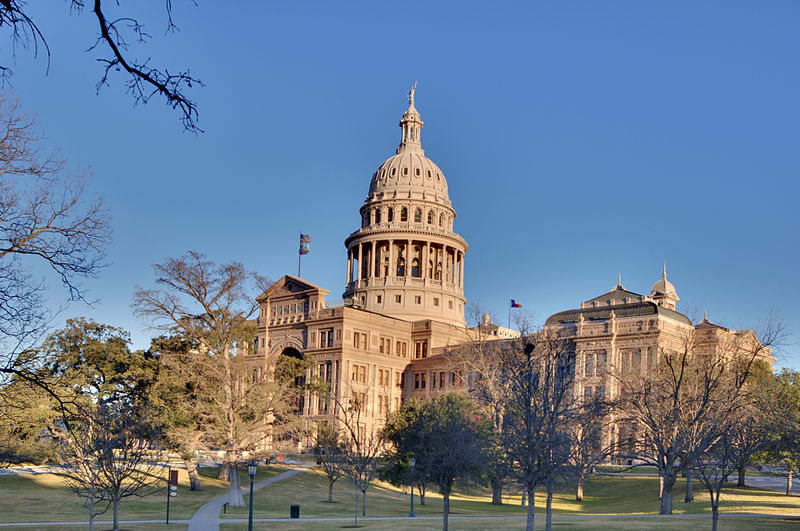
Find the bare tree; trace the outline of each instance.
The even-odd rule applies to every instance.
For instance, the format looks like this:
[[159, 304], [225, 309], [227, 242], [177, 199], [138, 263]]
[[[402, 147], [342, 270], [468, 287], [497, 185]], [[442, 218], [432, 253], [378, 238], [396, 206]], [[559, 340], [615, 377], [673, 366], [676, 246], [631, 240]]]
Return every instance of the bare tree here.
[[631, 430], [629, 455], [657, 467], [662, 481], [660, 514], [672, 514], [673, 488], [681, 467], [697, 466], [693, 460], [704, 454], [716, 437], [720, 424], [718, 416], [736, 403], [758, 361], [770, 358], [770, 347], [782, 336], [783, 328], [778, 322], [771, 322], [763, 331], [760, 340], [751, 331], [739, 333], [713, 325], [711, 339], [694, 328], [687, 331], [681, 342], [669, 348], [661, 348], [658, 369], [645, 377], [614, 372], [621, 385], [621, 410], [626, 417]]
[[119, 505], [125, 498], [147, 495], [163, 487], [162, 453], [157, 446], [150, 444], [154, 439], [148, 420], [141, 412], [123, 410], [101, 405], [92, 405], [81, 409], [79, 418], [73, 419], [71, 430], [64, 430], [59, 433], [61, 451], [59, 456], [62, 465], [56, 473], [64, 478], [71, 489], [79, 496], [86, 499], [91, 519], [95, 516], [106, 512], [109, 508], [113, 509], [113, 530], [119, 530]]
[[[535, 514], [533, 495], [538, 485], [549, 485], [551, 493], [554, 478], [562, 469], [568, 459], [569, 437], [565, 425], [574, 411], [571, 389], [574, 378], [575, 350], [570, 342], [549, 331], [543, 331], [523, 338], [512, 348], [502, 350], [504, 371], [508, 384], [504, 400], [505, 427], [502, 433], [503, 445], [512, 465], [511, 473], [522, 485], [530, 501], [528, 505], [526, 531], [533, 531]], [[550, 503], [548, 505], [548, 525], [551, 525]]]
[[95, 276], [103, 266], [105, 248], [110, 239], [109, 220], [101, 200], [87, 200], [85, 175], [72, 175], [66, 169], [66, 162], [54, 154], [44, 152], [35, 122], [20, 112], [17, 102], [7, 96], [0, 98], [0, 352], [0, 376], [16, 375], [21, 378], [31, 378], [31, 360], [27, 358], [25, 368], [16, 363], [18, 354], [35, 347], [46, 331], [52, 316], [45, 306], [45, 281], [33, 273], [33, 267], [44, 265], [60, 280], [66, 291], [68, 301], [86, 301], [86, 293], [81, 284], [82, 279]]
[[231, 481], [231, 506], [244, 506], [238, 475], [238, 457], [241, 452], [262, 448], [273, 439], [272, 432], [277, 416], [288, 417], [294, 381], [292, 368], [279, 364], [274, 378], [263, 358], [258, 366], [248, 354], [254, 331], [248, 319], [258, 307], [253, 291], [266, 289], [267, 280], [248, 271], [239, 263], [216, 265], [194, 251], [155, 266], [156, 282], [162, 289], [136, 288], [133, 303], [134, 314], [147, 318], [159, 329], [179, 336], [195, 345], [196, 349], [174, 352], [161, 361], [189, 383], [197, 398], [187, 403], [205, 440], [225, 447], [226, 454], [219, 478]]
[[336, 481], [342, 477], [345, 472], [344, 465], [344, 449], [339, 437], [339, 430], [335, 428], [330, 424], [320, 420], [317, 425], [316, 443], [314, 449], [314, 453], [317, 459], [317, 463], [321, 465], [326, 475], [329, 484], [328, 495], [328, 503], [333, 503], [333, 486]]
[[606, 430], [610, 424], [609, 414], [612, 408], [605, 397], [595, 394], [589, 399], [580, 404], [569, 422], [571, 445], [568, 463], [568, 468], [576, 483], [576, 501], [583, 501], [584, 489], [584, 484], [586, 476], [593, 468], [611, 455], [615, 449], [615, 444], [606, 442]]
[[[154, 96], [159, 96], [171, 107], [179, 111], [185, 131], [201, 132], [196, 123], [198, 116], [196, 104], [186, 96], [185, 91], [194, 86], [203, 86], [202, 82], [192, 76], [188, 69], [175, 73], [166, 68], [157, 68], [152, 65], [149, 57], [143, 59], [132, 57], [131, 44], [144, 45], [150, 38], [144, 25], [136, 18], [128, 14], [114, 14], [110, 16], [106, 5], [100, 0], [68, 0], [68, 12], [77, 16], [89, 11], [97, 24], [97, 36], [87, 50], [101, 52], [96, 60], [104, 67], [96, 87], [98, 91], [109, 83], [109, 78], [117, 72], [123, 72], [127, 77], [125, 84], [127, 91], [133, 98], [135, 104], [146, 103]], [[49, 69], [50, 49], [45, 36], [30, 15], [25, 0], [5, 0], [0, 3], [0, 30], [4, 30], [9, 34], [13, 56], [9, 60], [14, 61], [17, 48], [32, 48], [35, 57], [42, 49], [46, 55]], [[169, 34], [177, 30], [172, 17], [172, 0], [166, 0], [165, 7], [167, 20], [166, 29]], [[12, 73], [7, 61], [0, 68], [0, 77], [6, 79]], [[112, 12], [121, 9], [120, 1], [110, 3]]]
[[339, 398], [334, 399], [334, 412], [336, 416], [342, 444], [342, 453], [344, 473], [353, 484], [357, 492], [356, 499], [355, 525], [357, 525], [358, 505], [360, 496], [362, 516], [366, 516], [366, 496], [367, 490], [377, 474], [386, 443], [383, 431], [369, 425], [365, 422], [367, 406], [366, 394], [358, 392], [349, 387], [344, 394]]

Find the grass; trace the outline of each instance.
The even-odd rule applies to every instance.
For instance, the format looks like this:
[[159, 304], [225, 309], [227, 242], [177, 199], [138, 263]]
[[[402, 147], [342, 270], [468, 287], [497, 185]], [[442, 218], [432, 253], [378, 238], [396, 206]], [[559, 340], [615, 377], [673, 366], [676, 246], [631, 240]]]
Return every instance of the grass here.
[[[622, 531], [638, 531], [642, 529], [665, 531], [681, 531], [710, 528], [711, 523], [709, 518], [690, 517], [655, 519], [657, 518], [595, 518], [582, 520], [553, 517], [553, 527], [558, 530], [581, 531], [611, 530]], [[726, 531], [749, 531], [767, 528], [771, 531], [796, 530], [800, 522], [796, 520], [784, 518], [724, 518], [720, 519], [720, 528]], [[483, 531], [487, 529], [518, 530], [525, 529], [525, 520], [520, 518], [483, 518], [470, 520], [451, 519], [449, 527], [455, 531]], [[254, 530], [280, 529], [286, 531], [317, 531], [349, 528], [353, 522], [296, 522], [254, 522]], [[437, 520], [408, 520], [399, 521], [359, 521], [359, 527], [366, 530], [427, 530], [441, 528], [441, 522]], [[223, 531], [241, 531], [243, 523], [220, 525]], [[535, 529], [544, 529], [545, 520], [537, 517]]]
[[[25, 475], [16, 476], [0, 476], [0, 523], [71, 521], [88, 521], [88, 512], [83, 505], [83, 500], [66, 487], [63, 478], [50, 474]], [[215, 479], [217, 468], [200, 468], [202, 492], [190, 492], [187, 471], [179, 469], [178, 495], [170, 500], [170, 520], [189, 519], [200, 506], [209, 500], [229, 490], [229, 483]], [[162, 491], [147, 496], [127, 498], [120, 505], [120, 520], [156, 520], [165, 518], [166, 506], [166, 492]], [[273, 476], [291, 467], [279, 466], [261, 466], [255, 481]], [[242, 485], [250, 484], [246, 468], [240, 471]], [[112, 508], [98, 519], [105, 520], [113, 517]]]
[[[683, 503], [685, 480], [679, 478], [674, 491], [674, 511], [685, 515], [672, 518], [652, 518], [658, 511], [658, 480], [654, 476], [591, 476], [585, 486], [585, 502], [575, 502], [573, 489], [565, 489], [554, 496], [554, 523], [557, 529], [690, 529], [710, 527], [708, 495], [696, 481], [696, 502]], [[254, 517], [283, 519], [279, 522], [256, 522], [255, 529], [340, 529], [352, 525], [355, 508], [355, 494], [348, 480], [342, 479], [334, 485], [334, 503], [327, 503], [327, 480], [320, 470], [310, 469], [255, 492]], [[0, 476], [0, 522], [85, 521], [88, 515], [78, 499], [57, 476], [42, 475]], [[797, 529], [800, 525], [800, 498], [756, 489], [731, 487], [722, 494], [721, 523], [723, 529]], [[376, 482], [367, 494], [367, 517], [405, 518], [401, 520], [362, 521], [359, 511], [359, 524], [368, 529], [431, 529], [441, 526], [442, 499], [438, 493], [429, 490], [426, 506], [419, 505], [419, 497], [415, 496], [416, 520], [406, 519], [409, 509], [409, 493], [386, 483]], [[453, 529], [524, 529], [525, 508], [520, 507], [519, 492], [509, 491], [503, 506], [490, 505], [490, 491], [482, 488], [462, 489], [451, 497], [451, 525]], [[179, 470], [179, 495], [171, 500], [171, 520], [188, 519], [205, 501], [228, 491], [227, 483], [213, 479], [217, 469], [205, 468], [200, 470], [204, 492], [189, 492], [186, 470]], [[165, 507], [165, 492], [126, 501], [121, 505], [121, 520], [163, 519]], [[256, 481], [270, 477], [293, 467], [292, 465], [260, 467]], [[223, 518], [247, 520], [248, 508], [229, 508]], [[540, 492], [536, 498], [537, 526], [544, 523], [544, 494]], [[126, 524], [126, 529], [157, 530], [168, 529], [163, 524]], [[725, 514], [738, 513], [788, 514], [794, 517], [739, 517]], [[289, 507], [294, 504], [301, 505], [301, 521], [289, 521]], [[345, 520], [326, 522], [308, 522], [307, 518], [340, 518]], [[222, 529], [239, 530], [244, 527], [240, 521], [225, 525]], [[240, 470], [242, 485], [250, 485], [246, 470]], [[171, 524], [169, 529], [185, 529], [185, 524]], [[613, 517], [618, 514], [634, 515], [628, 518]], [[599, 515], [595, 518], [581, 518], [590, 515]], [[55, 527], [40, 527], [52, 531]]]

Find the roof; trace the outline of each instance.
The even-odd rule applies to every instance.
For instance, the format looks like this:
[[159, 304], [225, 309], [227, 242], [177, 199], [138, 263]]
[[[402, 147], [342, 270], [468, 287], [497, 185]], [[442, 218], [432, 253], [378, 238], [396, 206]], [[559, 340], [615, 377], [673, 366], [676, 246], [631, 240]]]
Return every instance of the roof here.
[[[650, 315], [660, 315], [690, 325], [692, 324], [690, 319], [682, 314], [651, 302], [637, 302], [637, 303], [591, 308], [566, 310], [552, 315], [546, 320], [546, 324], [577, 322], [582, 315], [585, 320], [606, 320], [611, 318], [612, 310], [616, 317], [628, 317]], [[607, 294], [592, 300], [607, 300]], [[638, 296], [625, 290], [614, 290]]]
[[614, 290], [589, 300], [584, 303], [585, 304], [591, 303], [596, 301], [598, 302], [610, 300], [614, 300], [621, 301], [625, 299], [638, 299], [642, 297], [641, 295], [627, 290], [619, 284]]
[[324, 296], [331, 292], [298, 277], [290, 275], [285, 275], [256, 298], [259, 302], [268, 297], [272, 298], [284, 295], [295, 294], [308, 291], [316, 291], [321, 292]]

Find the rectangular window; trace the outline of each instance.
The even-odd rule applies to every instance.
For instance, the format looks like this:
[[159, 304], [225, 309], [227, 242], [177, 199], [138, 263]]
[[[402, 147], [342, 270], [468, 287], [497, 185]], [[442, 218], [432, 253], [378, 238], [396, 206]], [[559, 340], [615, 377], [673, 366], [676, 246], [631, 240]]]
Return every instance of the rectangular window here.
[[400, 295], [396, 295], [395, 299], [397, 304], [401, 303], [402, 299], [402, 296]]
[[593, 392], [593, 388], [590, 386], [588, 386], [584, 388], [584, 398], [587, 399], [591, 399]]
[[362, 383], [366, 383], [366, 366], [360, 366], [359, 369], [359, 382]]
[[441, 372], [439, 373], [440, 381], [440, 387], [444, 387], [445, 383], [445, 372]]
[[415, 359], [427, 358], [427, 341], [423, 340], [424, 341], [419, 341], [415, 342]]
[[426, 388], [426, 373], [421, 373], [421, 388], [424, 389]]
[[381, 304], [382, 302], [382, 295], [376, 295], [376, 302], [377, 304]]
[[418, 373], [414, 373], [414, 387], [415, 389], [419, 389], [420, 387], [420, 374]]
[[402, 381], [403, 383], [402, 373], [398, 372], [395, 372], [395, 387], [403, 389], [402, 388], [403, 386]]
[[595, 358], [594, 354], [585, 354], [585, 376], [590, 377], [595, 375]]
[[291, 306], [291, 313], [296, 313], [296, 306], [297, 305], [293, 304]]
[[352, 381], [357, 381], [358, 377], [358, 365], [355, 365], [355, 363], [352, 367]]
[[417, 304], [421, 304], [421, 296], [415, 296], [415, 303]]
[[435, 297], [433, 299], [433, 305], [436, 307], [440, 306], [439, 305], [439, 298]]

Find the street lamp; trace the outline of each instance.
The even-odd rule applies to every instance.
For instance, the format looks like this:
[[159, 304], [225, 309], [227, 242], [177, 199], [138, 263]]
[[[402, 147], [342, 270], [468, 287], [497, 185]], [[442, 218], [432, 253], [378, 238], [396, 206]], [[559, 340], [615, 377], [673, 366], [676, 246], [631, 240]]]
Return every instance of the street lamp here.
[[254, 478], [257, 472], [258, 467], [258, 463], [252, 460], [247, 466], [250, 479], [250, 493], [249, 512], [248, 531], [252, 531], [253, 527], [253, 484]]
[[412, 457], [409, 462], [411, 469], [411, 491], [410, 510], [409, 517], [415, 517], [414, 510], [414, 468], [416, 463], [415, 458]]

